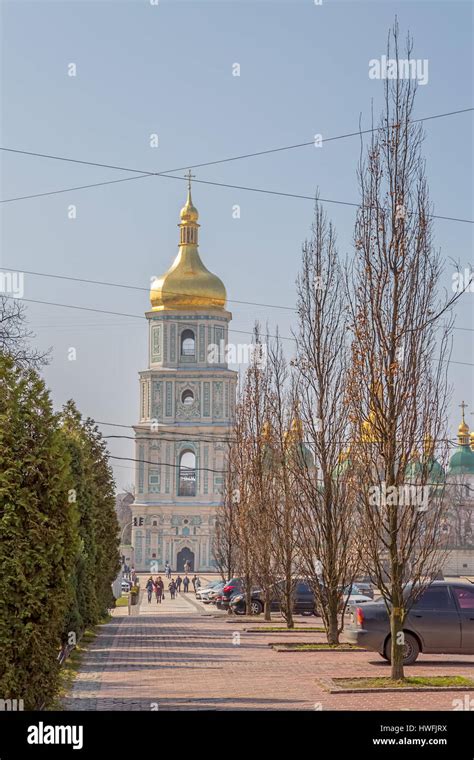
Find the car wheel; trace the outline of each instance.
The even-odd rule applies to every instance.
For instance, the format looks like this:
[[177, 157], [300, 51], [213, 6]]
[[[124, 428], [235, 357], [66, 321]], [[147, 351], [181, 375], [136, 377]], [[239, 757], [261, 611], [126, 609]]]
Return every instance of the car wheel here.
[[[403, 665], [410, 665], [415, 662], [420, 652], [420, 647], [416, 638], [412, 635], [408, 633], [404, 634], [405, 641], [403, 655]], [[391, 660], [391, 635], [387, 640], [384, 650], [385, 657], [390, 664]]]
[[388, 658], [385, 652], [385, 651], [383, 652], [379, 652], [379, 655], [384, 659], [387, 661], [388, 661]]
[[310, 616], [314, 614], [312, 611], [308, 610], [305, 610], [301, 612], [302, 617], [303, 616]]
[[258, 615], [262, 613], [263, 609], [261, 603], [255, 600], [251, 602], [251, 613], [254, 615]]

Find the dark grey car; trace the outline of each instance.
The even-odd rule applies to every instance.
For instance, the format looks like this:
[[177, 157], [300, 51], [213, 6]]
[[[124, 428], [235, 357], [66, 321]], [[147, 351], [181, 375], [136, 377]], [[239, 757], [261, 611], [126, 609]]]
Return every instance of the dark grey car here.
[[[433, 653], [474, 654], [474, 584], [461, 581], [434, 581], [418, 599], [411, 609], [404, 623], [404, 664], [408, 665], [414, 663], [420, 652]], [[347, 637], [350, 642], [377, 652], [390, 662], [391, 644], [389, 617], [383, 599], [351, 610], [353, 620], [346, 632]]]

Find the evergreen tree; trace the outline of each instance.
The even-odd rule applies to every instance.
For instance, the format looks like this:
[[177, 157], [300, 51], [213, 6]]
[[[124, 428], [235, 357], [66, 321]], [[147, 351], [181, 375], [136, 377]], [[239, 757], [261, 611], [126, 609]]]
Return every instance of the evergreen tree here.
[[100, 613], [105, 614], [107, 610], [115, 604], [111, 586], [120, 569], [119, 544], [119, 526], [115, 508], [115, 485], [111, 468], [108, 462], [108, 456], [106, 445], [98, 428], [94, 421], [88, 418], [84, 424], [84, 430], [88, 444], [88, 451], [92, 477], [91, 481], [95, 514], [95, 530], [97, 551], [96, 584], [97, 597]]
[[36, 372], [17, 367], [11, 358], [0, 355], [0, 578], [0, 693], [2, 698], [23, 699], [27, 709], [32, 709], [50, 701], [56, 690], [59, 669], [57, 659], [67, 611], [71, 604], [71, 576], [77, 552], [77, 516], [75, 503], [67, 501], [71, 485], [70, 460], [48, 392]]
[[95, 423], [89, 419], [84, 421], [72, 401], [68, 401], [62, 412], [62, 425], [71, 459], [71, 469], [79, 517], [79, 527], [80, 545], [75, 568], [75, 599], [70, 610], [68, 624], [81, 621], [84, 627], [96, 624], [113, 604], [111, 585], [115, 579], [120, 568], [118, 546], [118, 536], [119, 528], [115, 510], [115, 486], [111, 470], [109, 466], [105, 444]]
[[96, 623], [99, 617], [99, 609], [97, 600], [96, 585], [97, 552], [96, 548], [94, 508], [92, 482], [93, 475], [91, 471], [87, 441], [84, 434], [81, 416], [71, 399], [64, 407], [61, 417], [62, 429], [70, 458], [72, 486], [70, 497], [76, 501], [79, 523], [78, 527], [79, 541], [72, 577], [73, 594], [64, 629], [65, 638], [70, 631], [75, 632], [78, 639], [85, 628]]

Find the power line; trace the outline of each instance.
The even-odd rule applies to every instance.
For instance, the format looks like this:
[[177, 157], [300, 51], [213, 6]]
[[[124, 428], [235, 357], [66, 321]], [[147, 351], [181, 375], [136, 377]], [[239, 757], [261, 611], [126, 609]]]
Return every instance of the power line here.
[[[150, 287], [148, 288], [105, 281], [100, 281], [84, 278], [80, 278], [69, 276], [59, 275], [18, 269], [4, 266], [4, 269], [34, 276], [38, 276], [97, 285], [122, 288], [126, 289], [135, 290], [150, 293]], [[267, 308], [281, 309], [297, 313], [298, 309], [294, 307], [284, 306], [277, 304], [273, 304], [245, 301], [233, 299], [227, 299], [227, 302], [258, 307]], [[193, 296], [194, 294], [190, 293], [167, 291], [170, 295]], [[474, 328], [460, 327], [454, 326], [453, 329], [468, 331], [474, 331]], [[136, 317], [137, 315], [128, 315]]]
[[[169, 438], [159, 435], [154, 440], [148, 436], [107, 435], [102, 435], [103, 440], [114, 439], [119, 439], [135, 441], [147, 441], [156, 440], [161, 442], [178, 443], [182, 442], [187, 443], [191, 442], [200, 443], [229, 443], [233, 441], [234, 437], [209, 439], [201, 437], [200, 433], [190, 436], [189, 438], [185, 438], [176, 431], [176, 438]], [[451, 448], [457, 448], [458, 444], [457, 438], [439, 438], [433, 439], [433, 443], [446, 443]], [[332, 441], [342, 447], [346, 447], [352, 441], [349, 439], [338, 441]], [[311, 446], [314, 441], [302, 439], [301, 443], [307, 446]], [[423, 443], [422, 438], [418, 441], [414, 440], [414, 445], [418, 445]], [[172, 431], [167, 431], [166, 435], [170, 435]], [[99, 425], [109, 423], [103, 423], [95, 422]], [[119, 426], [132, 428], [135, 426]], [[397, 439], [397, 443], [403, 443], [403, 442]], [[159, 434], [159, 431], [150, 431]]]
[[[1, 147], [0, 150], [51, 159], [138, 173], [137, 177], [97, 183], [77, 187], [21, 196], [1, 200], [0, 203], [6, 203], [57, 194], [126, 181], [128, 179], [138, 179], [150, 176], [158, 176], [185, 181], [186, 178], [172, 175], [172, 171], [179, 171], [185, 168], [195, 168], [233, 161], [265, 154], [282, 151], [305, 146], [314, 145], [313, 141], [294, 145], [226, 158], [215, 161], [191, 165], [191, 167], [181, 167], [160, 172], [147, 172], [132, 168], [75, 159], [54, 155]], [[194, 179], [197, 183], [246, 191], [299, 199], [315, 200], [314, 196], [290, 193], [210, 181]], [[473, 111], [474, 107], [456, 111], [448, 112], [414, 120], [410, 123], [415, 123]], [[383, 127], [377, 127], [370, 129], [327, 138], [326, 142], [378, 131]], [[445, 215], [427, 214], [431, 218], [473, 224], [474, 220], [450, 217]], [[323, 198], [318, 198], [320, 202], [356, 207], [361, 205], [357, 203]], [[392, 124], [387, 128], [392, 128], [397, 125]]]
[[[277, 191], [273, 191], [265, 189], [246, 186], [235, 185], [206, 180], [202, 180], [194, 179], [193, 181], [197, 183], [240, 190], [283, 197], [311, 200], [314, 202], [317, 199], [315, 195], [310, 196], [306, 195]], [[368, 205], [364, 206], [359, 203], [323, 198], [318, 195], [317, 200], [322, 203], [329, 203], [360, 208], [375, 208], [374, 206]], [[441, 215], [431, 214], [427, 214], [426, 217], [436, 219], [465, 223], [474, 224], [474, 220], [469, 219], [457, 218]], [[169, 174], [161, 175], [162, 176], [183, 181], [185, 178]], [[409, 215], [414, 215], [418, 212], [405, 212]]]
[[[146, 288], [145, 287], [129, 285], [104, 281], [99, 281], [85, 278], [81, 278], [31, 271], [12, 268], [4, 265], [4, 269], [11, 271], [22, 272], [29, 275], [80, 282], [89, 284], [93, 284], [105, 286], [116, 287], [143, 292], [150, 292], [150, 287]], [[230, 303], [234, 303], [244, 305], [256, 306], [268, 308], [277, 308], [295, 312], [298, 310], [293, 307], [262, 303], [252, 302], [233, 299], [226, 299]], [[194, 295], [181, 292], [175, 293], [168, 291], [170, 295]]]
[[[188, 439], [184, 439], [180, 431], [166, 431], [166, 436], [171, 435], [175, 435], [176, 439], [168, 439], [160, 435], [158, 440], [163, 441], [175, 442], [182, 440], [216, 443], [220, 442], [225, 443], [229, 442], [230, 438], [215, 438], [209, 439], [201, 438], [200, 435], [193, 435]], [[117, 439], [140, 440], [150, 440], [150, 436], [140, 436], [110, 435], [108, 436], [101, 436], [105, 439], [115, 438]], [[142, 426], [142, 424], [130, 425], [125, 425], [94, 420], [95, 424], [100, 425], [131, 429]], [[451, 446], [457, 446], [458, 442], [456, 437], [443, 437], [434, 439], [432, 443], [447, 443]], [[350, 439], [337, 441], [341, 447], [347, 447], [347, 444], [350, 443]], [[422, 444], [423, 440], [421, 437], [419, 441], [415, 441], [415, 445]], [[312, 443], [310, 440], [303, 440], [302, 442], [308, 445]], [[156, 429], [150, 432], [158, 433], [161, 431]], [[403, 442], [398, 440], [399, 443]]]
[[[0, 203], [7, 203], [65, 193], [72, 191], [118, 183], [153, 176], [160, 176], [165, 178], [174, 179], [181, 181], [187, 181], [186, 178], [170, 174], [158, 173], [154, 174], [150, 173], [149, 174], [139, 175], [134, 177], [100, 182], [87, 185], [61, 189], [52, 191], [21, 196], [0, 200]], [[269, 190], [262, 188], [257, 188], [207, 180], [201, 180], [194, 178], [194, 183], [202, 184], [257, 193], [290, 198], [310, 200], [314, 202], [316, 199], [316, 195], [307, 195]], [[370, 208], [373, 206], [362, 206], [360, 203], [329, 199], [318, 196], [318, 202], [361, 208]], [[474, 224], [474, 220], [427, 213], [426, 217], [430, 218], [463, 223]], [[415, 214], [418, 212], [405, 212], [409, 215]]]
[[[228, 443], [232, 440], [232, 436], [225, 438], [204, 438], [199, 434], [186, 438], [176, 431], [175, 438], [167, 438], [171, 431], [167, 431], [166, 436], [159, 435], [159, 441], [174, 443], [181, 442], [191, 442], [196, 441], [204, 443]], [[151, 441], [150, 436], [137, 436], [115, 435], [103, 435], [102, 439], [120, 439], [136, 441], [142, 440], [145, 441]], [[159, 429], [154, 431], [149, 431], [152, 433], [160, 433]]]
[[[146, 319], [146, 317], [141, 315], [117, 312], [90, 307], [86, 307], [70, 304], [64, 304], [36, 299], [20, 298], [15, 298], [15, 300], [45, 305], [91, 312], [137, 319]], [[247, 331], [229, 328], [229, 332], [238, 333], [236, 334], [254, 335], [253, 331]], [[292, 337], [270, 335], [266, 335], [267, 338], [275, 338], [279, 337], [282, 340], [286, 340], [296, 342], [296, 339]], [[13, 299], [13, 296], [2, 295], [6, 298]]]
[[[160, 171], [143, 170], [129, 167], [96, 162], [49, 154], [4, 147], [0, 147], [2, 151], [7, 152], [79, 164], [136, 173], [146, 176], [160, 176], [187, 169], [200, 168], [265, 155], [296, 149], [303, 147], [314, 146], [314, 140], [310, 141], [267, 149], [211, 161], [193, 164]], [[330, 142], [377, 132], [383, 129], [390, 129], [398, 125], [393, 124], [388, 127], [375, 127], [334, 136], [322, 139], [322, 142]], [[461, 109], [411, 120], [410, 124], [456, 115], [473, 111], [473, 107]]]
[[65, 193], [77, 190], [81, 190], [96, 187], [120, 183], [148, 177], [153, 175], [148, 174], [138, 175], [138, 176], [122, 178], [123, 179], [112, 180], [95, 183], [73, 187], [51, 191], [33, 194], [2, 200], [1, 199], [0, 203], [8, 203], [16, 201], [36, 198]]
[[[34, 299], [20, 298], [16, 298], [15, 300], [64, 308], [73, 309], [116, 316], [123, 316], [129, 318], [142, 319], [146, 319], [146, 316], [116, 312], [89, 307], [85, 307], [71, 304], [64, 304], [53, 302]], [[297, 342], [297, 338], [285, 336], [264, 334], [263, 338], [276, 339]], [[454, 364], [466, 366], [474, 366], [474, 363], [463, 362], [451, 360], [442, 360], [442, 363]], [[229, 332], [253, 336], [255, 332], [229, 328]], [[15, 297], [3, 295], [6, 298], [12, 299]], [[432, 361], [438, 361], [436, 358]]]
[[222, 475], [227, 471], [225, 470], [218, 470], [210, 468], [201, 467], [197, 468], [192, 468], [184, 467], [178, 464], [169, 463], [161, 462], [154, 462], [150, 460], [132, 458], [130, 457], [124, 457], [116, 456], [108, 454], [108, 458], [134, 462], [138, 463], [149, 464], [159, 467], [161, 466], [174, 468], [182, 471], [195, 472], [201, 472], [199, 471], [209, 472]]

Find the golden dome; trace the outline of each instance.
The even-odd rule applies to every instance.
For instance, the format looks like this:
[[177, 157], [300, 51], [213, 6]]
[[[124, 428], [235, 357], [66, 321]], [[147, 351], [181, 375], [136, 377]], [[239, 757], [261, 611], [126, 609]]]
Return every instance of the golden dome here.
[[302, 422], [299, 416], [295, 416], [292, 420], [289, 429], [285, 432], [284, 436], [284, 440], [290, 444], [301, 440], [303, 435], [303, 427]]
[[423, 449], [425, 457], [429, 458], [433, 456], [435, 446], [434, 445], [434, 438], [429, 434], [425, 434], [423, 441]]
[[205, 267], [198, 253], [198, 222], [199, 214], [192, 202], [190, 182], [189, 178], [188, 194], [186, 203], [181, 212], [179, 253], [169, 270], [163, 275], [155, 279], [151, 287], [150, 296], [151, 305], [153, 310], [161, 310], [225, 308], [226, 300], [226, 291], [223, 282]]
[[199, 217], [198, 211], [195, 207], [192, 202], [191, 193], [191, 188], [188, 188], [188, 194], [185, 206], [181, 209], [180, 216], [182, 222], [197, 222]]
[[465, 409], [468, 405], [462, 400], [460, 407], [462, 410], [462, 420], [458, 428], [458, 445], [469, 445], [469, 427], [465, 420]]

